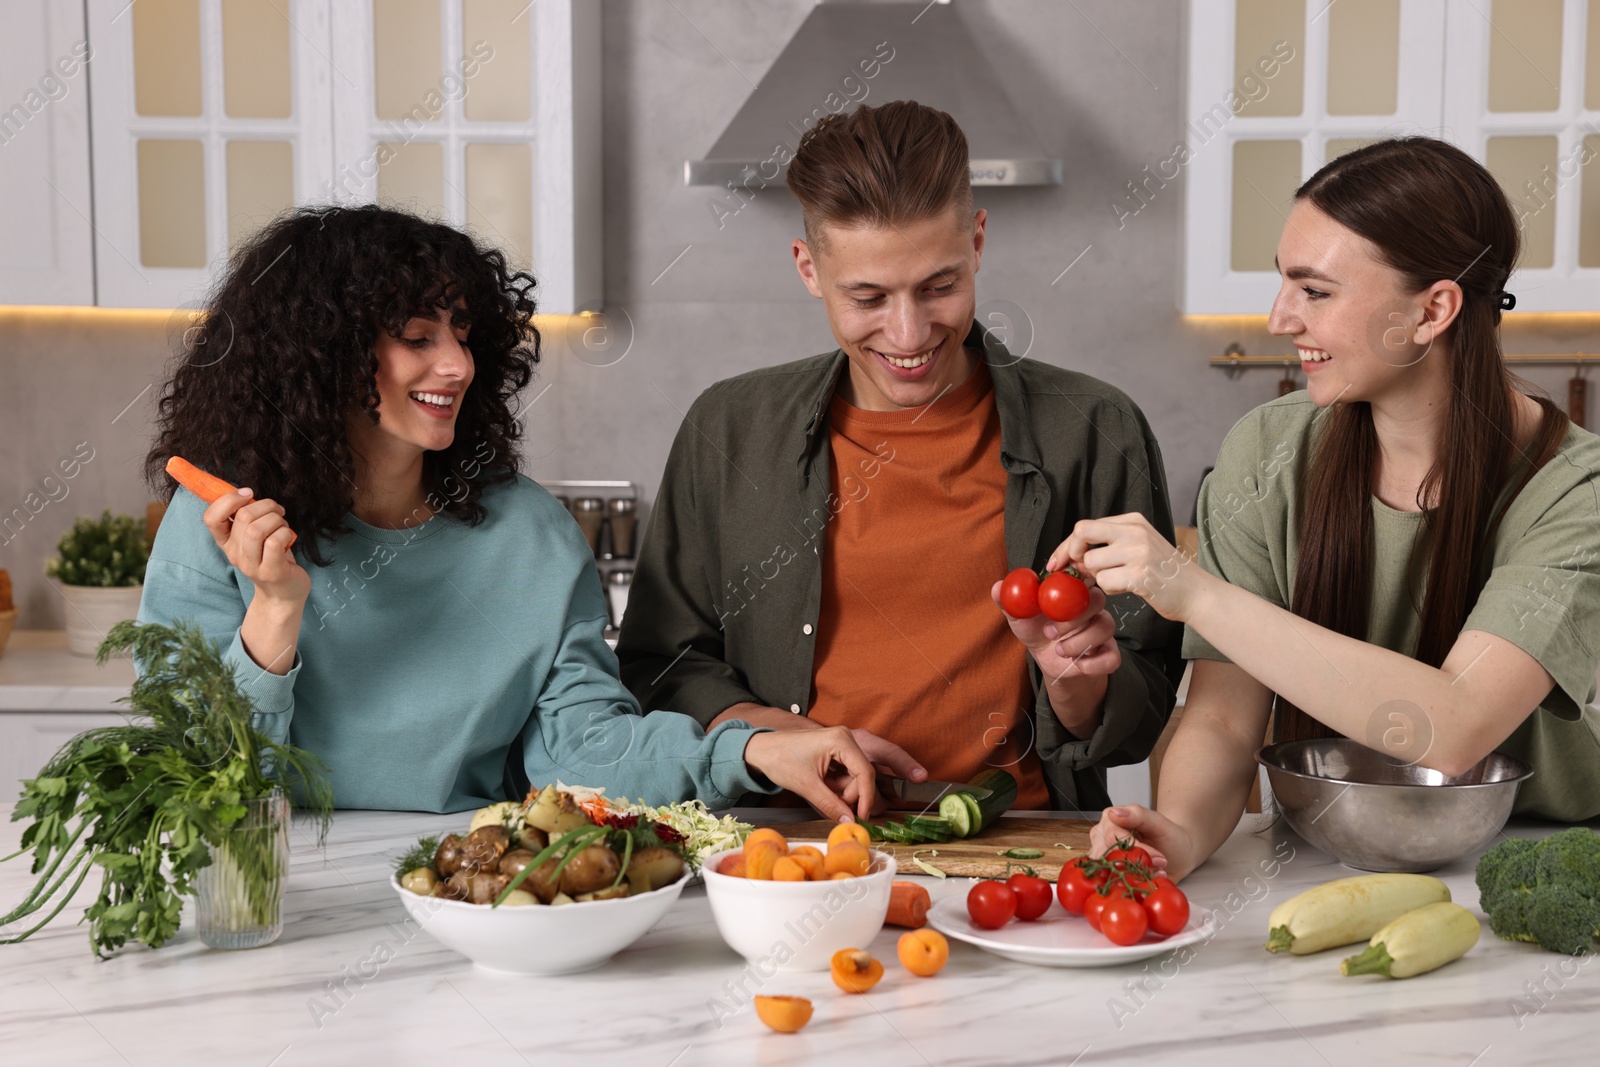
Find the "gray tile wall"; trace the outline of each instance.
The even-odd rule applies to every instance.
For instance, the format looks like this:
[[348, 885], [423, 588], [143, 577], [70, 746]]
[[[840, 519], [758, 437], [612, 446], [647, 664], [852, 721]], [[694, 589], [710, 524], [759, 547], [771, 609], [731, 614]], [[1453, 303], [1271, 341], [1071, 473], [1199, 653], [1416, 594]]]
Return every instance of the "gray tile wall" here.
[[[545, 369], [531, 390], [527, 471], [538, 477], [630, 478], [652, 496], [682, 412], [702, 389], [722, 377], [834, 347], [825, 317], [795, 276], [787, 246], [800, 225], [797, 205], [779, 186], [764, 190], [720, 227], [707, 204], [715, 190], [682, 185], [683, 161], [708, 149], [812, 5], [809, 0], [604, 0], [605, 293], [615, 334], [611, 353], [592, 353], [573, 337], [547, 336]], [[1183, 21], [1171, 0], [960, 0], [975, 35], [1044, 145], [1064, 158], [1064, 185], [1053, 189], [978, 190], [977, 203], [990, 211], [988, 246], [979, 280], [980, 305], [1018, 307], [1032, 336], [1030, 356], [1097, 375], [1125, 390], [1142, 406], [1163, 445], [1177, 515], [1186, 520], [1203, 469], [1234, 420], [1275, 395], [1278, 373], [1261, 369], [1232, 380], [1205, 362], [1235, 340], [1253, 354], [1286, 353], [1289, 345], [1237, 320], [1186, 321], [1175, 312], [1181, 247], [1181, 176], [1120, 229], [1112, 205], [1144, 166], [1168, 157], [1182, 127]], [[168, 351], [163, 321], [0, 315], [0, 518], [12, 511], [80, 440], [90, 442], [96, 458], [0, 552], [17, 583], [24, 628], [62, 626], [61, 601], [41, 578], [42, 563], [73, 515], [112, 508], [140, 512], [149, 495], [137, 475], [150, 423], [152, 389]], [[1546, 318], [1506, 330], [1508, 352], [1568, 352], [1600, 349], [1596, 325]], [[1546, 388], [1561, 390], [1570, 371], [1554, 368], [1529, 373]], [[915, 48], [914, 27], [896, 47]]]

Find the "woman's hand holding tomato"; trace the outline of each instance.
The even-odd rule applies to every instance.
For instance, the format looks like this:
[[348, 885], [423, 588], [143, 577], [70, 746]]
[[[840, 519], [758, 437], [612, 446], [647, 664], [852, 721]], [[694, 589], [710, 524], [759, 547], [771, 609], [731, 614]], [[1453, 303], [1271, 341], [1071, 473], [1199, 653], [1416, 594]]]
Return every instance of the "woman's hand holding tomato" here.
[[[992, 587], [991, 596], [1004, 612], [1013, 634], [1022, 642], [1049, 681], [1076, 676], [1104, 676], [1113, 673], [1121, 664], [1120, 648], [1115, 639], [1115, 622], [1105, 610], [1106, 597], [1090, 580], [1083, 582], [1064, 574], [1051, 573], [1041, 582], [1027, 568], [1020, 568]], [[1058, 620], [1040, 611], [1046, 607], [1061, 616], [1076, 608], [1070, 617]]]
[[1108, 595], [1131, 592], [1146, 600], [1163, 618], [1187, 622], [1211, 577], [1159, 534], [1142, 514], [1132, 513], [1096, 520], [1079, 520], [1066, 540], [1052, 554], [1046, 567], [1057, 568], [1070, 564], [1093, 577], [1096, 584]]
[[247, 487], [225, 494], [210, 505], [203, 514], [203, 521], [231, 564], [250, 580], [259, 596], [297, 609], [303, 606], [311, 590], [310, 576], [287, 549], [294, 536], [282, 506], [270, 499], [255, 500]]
[[1149, 853], [1153, 870], [1157, 873], [1165, 873], [1176, 881], [1186, 876], [1196, 864], [1194, 844], [1187, 830], [1158, 811], [1136, 804], [1105, 808], [1101, 820], [1090, 830], [1090, 855], [1097, 857], [1105, 855], [1121, 840], [1132, 838]]

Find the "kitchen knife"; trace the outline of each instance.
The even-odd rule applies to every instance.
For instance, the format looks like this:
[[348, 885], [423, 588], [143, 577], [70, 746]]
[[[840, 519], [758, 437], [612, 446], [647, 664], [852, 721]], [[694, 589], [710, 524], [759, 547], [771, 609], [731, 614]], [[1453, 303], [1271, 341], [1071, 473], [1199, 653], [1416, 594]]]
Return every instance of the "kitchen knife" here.
[[991, 796], [991, 791], [985, 788], [957, 783], [930, 780], [920, 783], [914, 783], [902, 778], [879, 776], [876, 780], [880, 792], [889, 802], [891, 810], [922, 810], [936, 808], [940, 800], [947, 794], [958, 792], [968, 792], [977, 800], [982, 801]]

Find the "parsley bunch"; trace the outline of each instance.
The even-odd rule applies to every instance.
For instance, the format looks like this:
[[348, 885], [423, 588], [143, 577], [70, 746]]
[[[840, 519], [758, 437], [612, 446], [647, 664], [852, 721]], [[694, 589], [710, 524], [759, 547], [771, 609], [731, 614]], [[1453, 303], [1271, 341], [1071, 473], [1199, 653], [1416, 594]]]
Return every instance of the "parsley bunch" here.
[[33, 850], [32, 872], [41, 876], [22, 904], [0, 919], [2, 927], [54, 905], [42, 921], [0, 943], [19, 942], [53, 920], [96, 866], [103, 872], [100, 894], [86, 912], [92, 948], [98, 957], [134, 939], [157, 949], [178, 930], [182, 897], [189, 893], [194, 874], [212, 862], [213, 850], [221, 849], [244, 872], [251, 909], [264, 920], [283, 876], [270, 834], [228, 834], [247, 814], [246, 802], [280, 790], [298, 797], [318, 818], [324, 835], [331, 817], [332, 791], [314, 754], [269, 740], [252, 726], [253, 702], [241, 690], [220, 649], [192, 623], [138, 624], [130, 621], [117, 624], [99, 650], [98, 660], [129, 650], [142, 669], [127, 701], [139, 722], [87, 731], [70, 740], [33, 779], [28, 779], [12, 819], [33, 818], [14, 857]]

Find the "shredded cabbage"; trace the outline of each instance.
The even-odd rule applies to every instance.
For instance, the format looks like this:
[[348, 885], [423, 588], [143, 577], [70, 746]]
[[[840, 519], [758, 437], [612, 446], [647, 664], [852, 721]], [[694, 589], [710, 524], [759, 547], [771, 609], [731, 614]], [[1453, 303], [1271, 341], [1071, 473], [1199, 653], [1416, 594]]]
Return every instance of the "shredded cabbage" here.
[[657, 807], [622, 800], [617, 802], [625, 810], [665, 824], [685, 835], [684, 850], [692, 868], [698, 872], [705, 858], [716, 852], [739, 848], [754, 827], [729, 815], [719, 817], [713, 814], [701, 800], [694, 800]]

